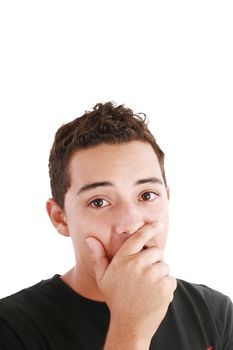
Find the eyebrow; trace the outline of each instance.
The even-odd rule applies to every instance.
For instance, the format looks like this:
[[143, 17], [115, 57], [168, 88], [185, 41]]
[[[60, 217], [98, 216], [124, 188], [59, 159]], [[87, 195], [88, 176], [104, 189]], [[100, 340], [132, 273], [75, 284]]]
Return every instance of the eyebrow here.
[[[98, 187], [115, 187], [113, 183], [108, 181], [103, 181], [99, 182], [96, 182], [85, 185], [78, 190], [77, 195], [78, 195], [84, 192], [94, 189]], [[164, 185], [164, 182], [160, 179], [155, 177], [151, 177], [149, 178], [141, 179], [136, 181], [134, 185], [136, 186], [139, 185], [148, 183]]]

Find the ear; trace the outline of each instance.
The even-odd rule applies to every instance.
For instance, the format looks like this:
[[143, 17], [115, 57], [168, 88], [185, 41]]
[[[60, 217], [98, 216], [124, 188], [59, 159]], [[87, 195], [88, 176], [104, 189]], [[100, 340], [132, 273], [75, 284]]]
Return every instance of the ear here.
[[166, 189], [168, 201], [170, 198], [170, 189], [167, 185]]
[[53, 198], [51, 198], [47, 200], [46, 205], [47, 212], [52, 223], [56, 229], [59, 233], [65, 236], [70, 236], [69, 231], [68, 224], [67, 226], [66, 218], [64, 212], [56, 202]]

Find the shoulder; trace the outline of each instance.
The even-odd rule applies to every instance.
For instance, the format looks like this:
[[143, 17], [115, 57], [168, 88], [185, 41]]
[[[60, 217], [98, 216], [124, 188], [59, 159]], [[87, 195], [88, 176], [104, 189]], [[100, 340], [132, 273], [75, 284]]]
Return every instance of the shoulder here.
[[205, 321], [210, 323], [214, 325], [216, 329], [221, 330], [220, 333], [225, 332], [227, 328], [229, 330], [233, 333], [233, 306], [232, 302], [229, 297], [220, 292], [209, 287], [205, 285], [192, 283], [182, 280], [178, 280], [177, 286], [177, 290], [175, 293], [175, 303], [178, 307], [187, 309], [194, 313], [194, 311], [199, 318], [205, 319]]
[[205, 285], [201, 284], [192, 283], [182, 280], [178, 279], [177, 281], [178, 288], [177, 286], [177, 291], [179, 295], [185, 297], [190, 300], [194, 300], [193, 301], [206, 303], [211, 308], [213, 308], [213, 312], [216, 308], [218, 306], [222, 307], [223, 306], [227, 306], [232, 304], [230, 298], [222, 293]]
[[0, 349], [8, 349], [21, 350], [25, 349], [25, 348], [20, 338], [15, 332], [13, 328], [4, 320], [0, 317]]
[[4, 298], [0, 299], [0, 349], [4, 348], [4, 350], [7, 343], [7, 349], [19, 349], [32, 348], [33, 339], [37, 339], [38, 345], [41, 341], [41, 333], [42, 325], [46, 326], [49, 318], [49, 311], [53, 306], [53, 301], [57, 293], [57, 289], [56, 287], [58, 275], [53, 276], [55, 277], [45, 280], [43, 280], [36, 284]]
[[55, 277], [45, 280], [43, 280], [36, 284], [1, 299], [0, 300], [0, 317], [3, 319], [9, 319], [7, 318], [13, 319], [13, 317], [19, 315], [19, 317], [23, 317], [42, 305], [46, 303], [49, 299], [49, 295], [54, 292], [54, 287], [53, 287], [56, 282], [57, 275], [53, 276]]

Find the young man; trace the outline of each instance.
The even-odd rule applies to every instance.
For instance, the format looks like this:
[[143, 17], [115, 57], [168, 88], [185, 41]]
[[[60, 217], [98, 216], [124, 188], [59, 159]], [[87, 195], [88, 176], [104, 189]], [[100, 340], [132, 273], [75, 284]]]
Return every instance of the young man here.
[[192, 284], [181, 280], [177, 280], [169, 275], [169, 268], [163, 258], [168, 229], [168, 207], [169, 195], [164, 168], [164, 154], [149, 131], [145, 120], [123, 106], [117, 106], [112, 103], [96, 104], [93, 110], [63, 126], [57, 131], [49, 160], [49, 170], [51, 182], [52, 198], [47, 201], [47, 211], [52, 222], [58, 232], [72, 239], [77, 264], [63, 276], [57, 275], [19, 292], [0, 301], [0, 349], [11, 350], [79, 350], [146, 350], [150, 349], [197, 350], [233, 350], [233, 308], [229, 298], [205, 286]]

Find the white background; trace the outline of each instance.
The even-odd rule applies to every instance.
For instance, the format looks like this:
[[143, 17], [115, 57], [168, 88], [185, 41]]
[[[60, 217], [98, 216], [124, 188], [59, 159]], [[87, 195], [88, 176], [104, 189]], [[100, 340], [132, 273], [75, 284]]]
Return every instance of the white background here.
[[0, 298], [58, 273], [62, 274], [74, 265], [73, 251], [70, 239], [59, 236], [51, 225], [45, 211], [45, 201], [50, 195], [47, 162], [55, 131], [61, 124], [78, 116], [98, 102], [112, 100], [124, 104], [138, 112], [144, 112], [150, 117], [150, 126], [166, 155], [167, 176], [171, 191], [170, 212], [171, 216], [170, 233], [167, 249], [167, 259], [175, 276], [193, 282], [206, 284], [227, 294], [233, 299], [232, 271], [233, 261], [232, 245], [233, 225], [232, 201], [233, 197], [232, 135], [233, 95], [233, 19], [232, 1], [109, 1], [49, 1], [15, 1], [7, 0], [0, 3], [1, 66], [0, 77], [0, 183], [1, 203], [0, 258]]

